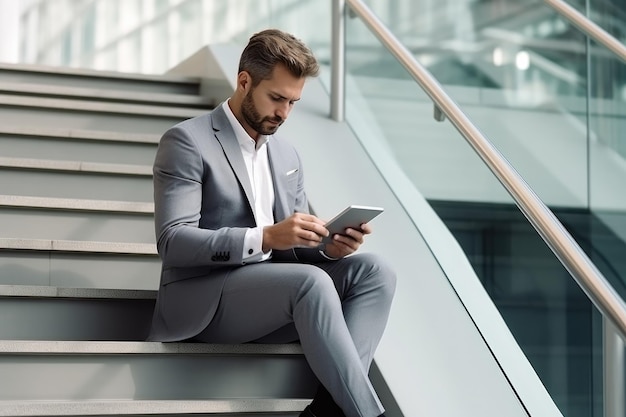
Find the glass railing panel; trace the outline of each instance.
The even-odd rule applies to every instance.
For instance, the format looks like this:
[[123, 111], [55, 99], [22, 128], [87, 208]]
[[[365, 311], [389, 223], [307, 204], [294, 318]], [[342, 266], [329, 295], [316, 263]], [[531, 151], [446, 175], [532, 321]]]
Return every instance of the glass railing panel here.
[[[460, 243], [480, 280], [559, 408], [566, 417], [590, 417], [603, 390], [596, 379], [598, 337], [593, 320], [595, 308], [517, 208], [508, 194], [467, 143], [448, 121], [441, 123], [434, 121], [432, 103], [401, 66], [357, 18], [347, 23], [347, 49], [346, 118], [365, 147], [374, 142], [379, 150], [381, 145], [393, 155], [393, 161], [426, 197]], [[576, 222], [587, 208], [587, 163], [585, 79], [581, 89], [561, 96], [546, 87], [539, 75], [529, 76], [511, 62], [506, 70], [493, 64], [493, 43], [488, 49], [491, 55], [478, 52], [463, 56], [453, 51], [420, 54], [437, 77], [447, 77], [444, 87], [486, 135], [543, 196], [564, 208], [558, 214], [561, 218]], [[501, 71], [497, 87], [484, 85], [483, 67]], [[562, 107], [574, 108], [581, 113], [575, 114]], [[580, 136], [573, 139], [571, 132], [579, 131]], [[571, 58], [586, 61], [576, 53]]]
[[[543, 2], [505, 3], [492, 1], [478, 2], [461, 2], [453, 7], [433, 4], [426, 14], [439, 17], [439, 25], [409, 27], [413, 11], [392, 12], [371, 0], [371, 6], [380, 13], [381, 18], [445, 88], [471, 119], [513, 165], [543, 201], [553, 210], [593, 261], [622, 295], [626, 298], [626, 263], [621, 255], [626, 248], [625, 194], [618, 191], [626, 180], [626, 146], [624, 118], [626, 114], [626, 65], [611, 52], [587, 39], [586, 35]], [[371, 75], [382, 74], [400, 79], [407, 76], [399, 71], [386, 71], [389, 62], [374, 58], [369, 70]], [[601, 26], [603, 17], [609, 15], [614, 8], [611, 2], [590, 1], [589, 6]], [[453, 31], [448, 24], [456, 19], [463, 23]], [[570, 214], [578, 211], [575, 220]]]
[[623, 297], [626, 297], [626, 260], [624, 256], [626, 252], [626, 194], [623, 190], [626, 179], [626, 85], [621, 81], [626, 79], [626, 64], [617, 58], [604, 47], [590, 41], [590, 56], [589, 60], [590, 74], [589, 80], [591, 95], [589, 102], [589, 184], [590, 206], [593, 216], [589, 236], [590, 256]]

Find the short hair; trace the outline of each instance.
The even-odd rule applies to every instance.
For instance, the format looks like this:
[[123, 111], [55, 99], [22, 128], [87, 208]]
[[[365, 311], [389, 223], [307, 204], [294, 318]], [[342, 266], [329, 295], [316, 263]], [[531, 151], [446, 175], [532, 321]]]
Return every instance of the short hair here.
[[273, 70], [277, 64], [283, 64], [293, 76], [300, 78], [319, 75], [319, 64], [311, 51], [303, 42], [292, 35], [276, 29], [268, 29], [253, 35], [242, 53], [239, 64], [239, 72], [246, 71], [251, 75], [253, 87], [257, 85], [263, 80], [271, 79]]

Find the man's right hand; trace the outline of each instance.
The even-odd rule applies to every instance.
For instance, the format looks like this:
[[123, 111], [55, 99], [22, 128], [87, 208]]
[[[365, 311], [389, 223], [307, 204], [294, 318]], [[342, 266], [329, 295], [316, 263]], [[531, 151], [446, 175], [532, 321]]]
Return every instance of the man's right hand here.
[[319, 246], [323, 237], [327, 236], [329, 232], [324, 226], [325, 222], [313, 215], [301, 213], [295, 213], [283, 221], [270, 226], [263, 227], [263, 240], [262, 249], [265, 254], [270, 250], [286, 250], [295, 247], [309, 247], [313, 248]]

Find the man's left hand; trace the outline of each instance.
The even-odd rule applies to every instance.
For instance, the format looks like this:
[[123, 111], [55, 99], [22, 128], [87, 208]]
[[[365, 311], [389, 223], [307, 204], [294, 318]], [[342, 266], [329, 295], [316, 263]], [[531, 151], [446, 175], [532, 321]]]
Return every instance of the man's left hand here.
[[364, 236], [371, 233], [372, 229], [369, 225], [364, 223], [360, 226], [361, 230], [349, 228], [345, 229], [345, 234], [333, 234], [331, 243], [326, 243], [324, 253], [331, 258], [341, 258], [351, 254], [358, 250], [358, 249], [364, 241]]

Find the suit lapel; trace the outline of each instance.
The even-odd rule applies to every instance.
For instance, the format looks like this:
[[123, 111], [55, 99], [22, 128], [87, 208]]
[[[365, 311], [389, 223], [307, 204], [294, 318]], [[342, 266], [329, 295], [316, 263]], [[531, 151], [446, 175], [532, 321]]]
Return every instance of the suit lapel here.
[[211, 113], [213, 127], [215, 136], [221, 145], [227, 159], [244, 191], [250, 207], [253, 212], [255, 207], [252, 189], [245, 164], [238, 141], [221, 104]]
[[286, 174], [286, 167], [284, 158], [281, 158], [277, 145], [273, 137], [267, 144], [268, 148], [268, 156], [274, 188], [275, 197], [274, 208], [274, 213], [275, 221], [280, 221], [284, 219], [288, 216], [287, 199], [286, 192], [287, 188], [285, 172]]

